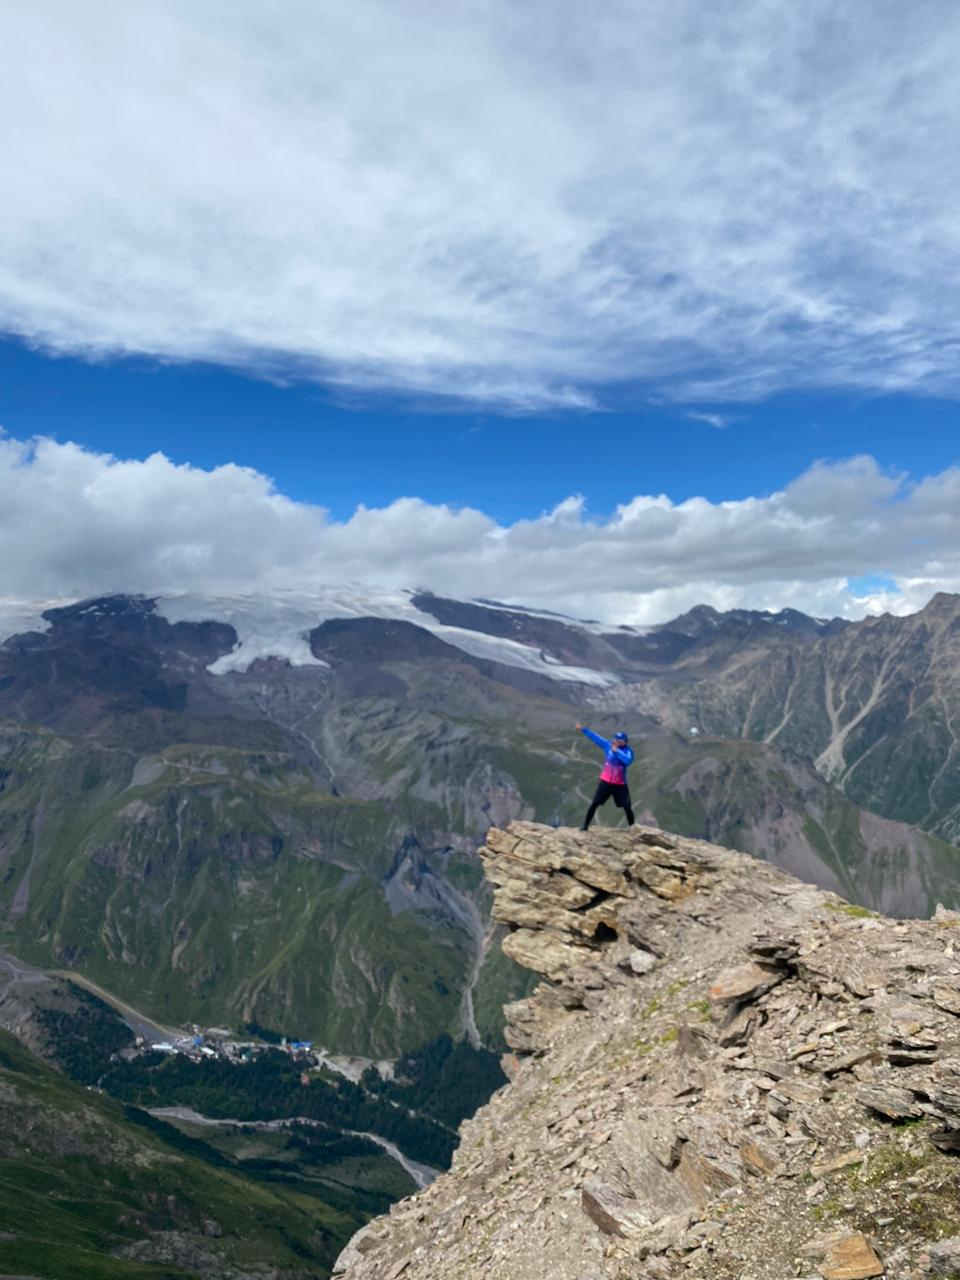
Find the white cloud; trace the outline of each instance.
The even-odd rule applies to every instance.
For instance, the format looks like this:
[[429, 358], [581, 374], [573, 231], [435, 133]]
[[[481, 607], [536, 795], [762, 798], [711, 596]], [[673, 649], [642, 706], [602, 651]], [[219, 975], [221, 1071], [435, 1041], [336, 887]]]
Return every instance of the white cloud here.
[[0, 326], [55, 350], [207, 359], [354, 388], [384, 386], [530, 408], [590, 404], [608, 382], [635, 379], [658, 393], [702, 402], [754, 398], [779, 387], [815, 385], [958, 392], [960, 223], [957, 219], [960, 9], [952, 0], [905, 5], [886, 0], [744, 0], [737, 4], [611, 0], [601, 7], [554, 1], [467, 0], [442, 7], [423, 0], [353, 0], [347, 5], [288, 0], [271, 7], [245, 0], [169, 0], [160, 6], [120, 0], [6, 5], [0, 23], [0, 184]]
[[422, 587], [457, 597], [488, 597], [616, 623], [659, 623], [703, 601], [719, 607], [796, 608], [818, 615], [858, 616], [883, 609], [906, 613], [923, 606], [935, 590], [960, 591], [960, 467], [918, 480], [885, 472], [869, 456], [815, 465], [774, 494], [718, 503], [696, 498], [677, 503], [662, 495], [638, 495], [604, 519], [593, 518], [576, 496], [537, 517], [503, 525], [485, 513], [402, 498], [379, 510], [360, 506], [348, 520], [336, 521], [322, 508], [292, 501], [252, 469], [229, 465], [209, 471], [172, 463], [159, 453], [141, 461], [126, 461], [48, 440], [23, 442], [0, 437], [0, 624], [7, 633], [23, 628], [30, 601], [80, 598], [114, 591], [221, 594], [315, 589], [360, 583], [390, 589]]
[[714, 429], [723, 430], [738, 420], [736, 415], [724, 414], [716, 412], [698, 411], [691, 410], [687, 412], [686, 417], [690, 420], [704, 423]]

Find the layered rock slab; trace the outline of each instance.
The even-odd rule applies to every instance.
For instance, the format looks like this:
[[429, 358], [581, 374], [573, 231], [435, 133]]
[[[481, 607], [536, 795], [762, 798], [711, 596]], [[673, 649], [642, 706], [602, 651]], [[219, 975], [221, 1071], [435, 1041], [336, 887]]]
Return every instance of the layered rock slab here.
[[545, 978], [532, 997], [507, 1007], [510, 1081], [463, 1129], [452, 1171], [357, 1236], [337, 1263], [343, 1280], [438, 1280], [659, 1280], [699, 1274], [720, 1280], [862, 1275], [922, 1278], [938, 1244], [960, 1230], [960, 1017], [951, 1007], [960, 988], [960, 916], [942, 911], [932, 922], [894, 922], [867, 913], [750, 857], [648, 828], [583, 833], [518, 822], [489, 833], [483, 853], [497, 920], [510, 928], [503, 950]]

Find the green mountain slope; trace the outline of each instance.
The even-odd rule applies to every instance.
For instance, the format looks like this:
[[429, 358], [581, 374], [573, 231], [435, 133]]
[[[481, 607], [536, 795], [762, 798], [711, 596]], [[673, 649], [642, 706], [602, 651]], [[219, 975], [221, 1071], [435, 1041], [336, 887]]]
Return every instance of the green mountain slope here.
[[0, 847], [5, 850], [0, 910], [7, 920], [5, 944], [25, 960], [77, 971], [168, 1021], [261, 1021], [346, 1049], [377, 1054], [410, 1048], [453, 1023], [469, 960], [467, 928], [439, 910], [393, 912], [383, 889], [416, 813], [392, 814], [384, 803], [336, 797], [320, 790], [290, 755], [184, 745], [134, 758], [54, 734], [20, 729], [0, 735], [0, 759], [6, 778], [0, 797]]
[[325, 1277], [338, 1248], [366, 1217], [385, 1208], [390, 1195], [345, 1188], [332, 1168], [325, 1183], [301, 1175], [282, 1183], [248, 1175], [240, 1163], [200, 1142], [191, 1143], [169, 1128], [67, 1080], [40, 1062], [6, 1033], [0, 1031], [0, 1268], [4, 1273], [61, 1280], [178, 1280], [198, 1276], [227, 1280]]
[[[568, 709], [512, 694], [509, 716], [480, 708], [441, 717], [425, 705], [433, 684], [421, 674], [417, 698], [368, 697], [322, 709], [301, 727], [332, 739], [331, 766], [353, 796], [322, 789], [295, 752], [182, 742], [143, 752], [18, 726], [0, 732], [0, 850], [0, 939], [6, 949], [37, 965], [80, 973], [162, 1021], [236, 1025], [254, 1021], [344, 1052], [393, 1057], [447, 1031], [459, 1035], [468, 1020], [495, 1042], [503, 1000], [520, 989], [516, 970], [498, 959], [486, 935], [486, 903], [473, 850], [490, 821], [516, 815], [577, 825], [597, 777], [596, 751], [570, 730]], [[865, 815], [798, 761], [754, 741], [690, 741], [662, 733], [639, 739], [633, 784], [638, 809], [669, 829], [707, 837], [779, 862], [795, 873], [887, 911], [924, 914], [939, 900], [957, 901], [958, 854], [940, 841], [912, 829]], [[211, 726], [229, 737], [231, 721]], [[611, 807], [600, 820], [620, 817]]]

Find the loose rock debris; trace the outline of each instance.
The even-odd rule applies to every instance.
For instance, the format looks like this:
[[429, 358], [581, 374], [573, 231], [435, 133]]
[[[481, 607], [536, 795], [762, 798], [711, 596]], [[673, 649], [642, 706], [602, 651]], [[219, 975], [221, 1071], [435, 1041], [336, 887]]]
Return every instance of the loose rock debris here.
[[570, 831], [519, 822], [489, 833], [483, 856], [506, 953], [544, 978], [532, 997], [506, 1007], [509, 1083], [463, 1128], [452, 1170], [357, 1235], [338, 1260], [336, 1275], [346, 1280], [670, 1280], [701, 1276], [714, 1280], [923, 1280], [960, 1274], [960, 914], [940, 909], [932, 921], [897, 922], [865, 913], [750, 857], [650, 829]]

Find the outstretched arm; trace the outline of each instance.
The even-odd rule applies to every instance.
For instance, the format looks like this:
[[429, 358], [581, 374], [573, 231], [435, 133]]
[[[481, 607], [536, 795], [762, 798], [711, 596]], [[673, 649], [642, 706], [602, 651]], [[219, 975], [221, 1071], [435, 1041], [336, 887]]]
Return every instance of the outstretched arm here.
[[590, 729], [581, 725], [576, 726], [581, 732], [598, 746], [605, 750], [610, 749], [610, 743]]

